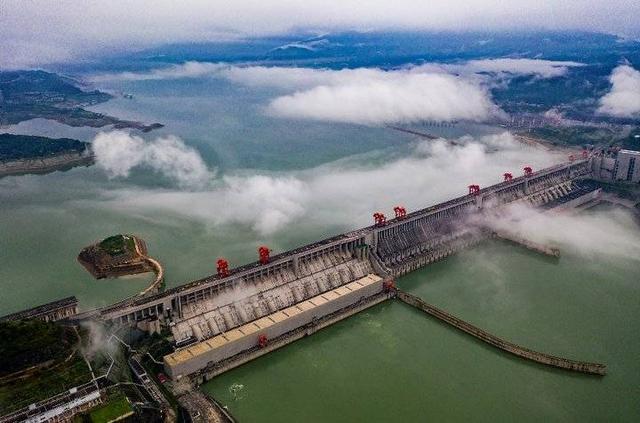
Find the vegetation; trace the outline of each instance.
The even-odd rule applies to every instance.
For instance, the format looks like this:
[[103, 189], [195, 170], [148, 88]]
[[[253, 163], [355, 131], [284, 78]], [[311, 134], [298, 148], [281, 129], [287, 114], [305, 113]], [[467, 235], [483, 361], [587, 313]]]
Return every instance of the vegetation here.
[[107, 238], [100, 242], [99, 247], [110, 255], [115, 256], [135, 251], [135, 246], [133, 237], [128, 235], [123, 235], [119, 234]]
[[13, 411], [45, 399], [91, 380], [91, 375], [86, 363], [79, 353], [74, 351], [77, 337], [73, 331], [55, 323], [36, 320], [0, 322], [0, 339], [8, 339], [12, 342], [0, 342], [0, 375], [5, 378], [0, 379], [0, 415]]
[[589, 127], [581, 126], [561, 127], [547, 126], [542, 128], [534, 128], [532, 131], [525, 134], [531, 136], [547, 140], [553, 144], [558, 145], [585, 146], [593, 146], [601, 148], [617, 147], [634, 150], [640, 150], [640, 139], [636, 138], [636, 135], [640, 134], [640, 127], [635, 127], [631, 126], [625, 127], [621, 126], [605, 127]]
[[590, 127], [554, 127], [548, 126], [543, 128], [534, 128], [530, 135], [547, 140], [555, 144], [562, 145], [584, 146], [588, 144], [592, 145], [605, 146], [615, 143], [621, 136], [611, 129]]
[[91, 91], [87, 92], [80, 89], [73, 80], [48, 72], [36, 70], [37, 71], [20, 71], [0, 72], [0, 109], [4, 112], [0, 114], [0, 124], [14, 124], [22, 121], [39, 117], [55, 119], [56, 116], [67, 114], [68, 110], [76, 109], [85, 113], [87, 118], [99, 117], [99, 114], [83, 110], [78, 106], [101, 103], [110, 99], [111, 95], [97, 91]]
[[87, 148], [89, 144], [77, 140], [66, 138], [55, 139], [44, 137], [7, 134], [0, 134], [0, 161], [5, 161], [23, 159], [38, 158], [67, 153], [83, 153]]
[[71, 388], [91, 381], [91, 374], [83, 358], [77, 352], [69, 361], [65, 361], [51, 369], [38, 371], [35, 372], [27, 378], [4, 382], [0, 382], [0, 416], [27, 406], [33, 403], [44, 400]]
[[130, 415], [133, 411], [131, 405], [125, 396], [121, 394], [118, 394], [111, 397], [107, 403], [95, 409], [89, 414], [91, 423], [104, 423], [112, 421], [123, 416]]
[[36, 320], [27, 320], [23, 321], [10, 321], [0, 322], [0, 339], [12, 341], [0, 343], [0, 376], [5, 376], [48, 361], [56, 361], [67, 357], [72, 351], [75, 335], [69, 330], [55, 323]]
[[52, 119], [71, 126], [79, 126], [102, 127], [108, 125], [113, 125], [118, 128], [135, 128], [146, 132], [163, 126], [160, 124], [145, 125], [141, 123], [122, 120], [96, 112], [85, 110], [82, 106], [101, 103], [113, 98], [108, 94], [97, 90], [89, 91], [83, 91], [75, 80], [44, 71], [36, 70], [34, 71], [14, 71], [0, 72], [0, 125], [16, 124], [23, 121], [36, 118]]
[[84, 91], [77, 86], [77, 82], [72, 79], [41, 70], [32, 70], [28, 71], [12, 71], [0, 72], [0, 88], [5, 104], [46, 104], [76, 106], [82, 104], [94, 104], [110, 100], [110, 95], [96, 90], [92, 91]]

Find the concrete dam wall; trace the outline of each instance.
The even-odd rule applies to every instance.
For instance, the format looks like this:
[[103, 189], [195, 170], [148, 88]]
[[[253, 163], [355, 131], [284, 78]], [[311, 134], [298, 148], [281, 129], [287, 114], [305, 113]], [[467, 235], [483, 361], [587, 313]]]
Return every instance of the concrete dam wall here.
[[4, 316], [0, 316], [0, 321], [10, 321], [32, 319], [38, 319], [48, 322], [61, 320], [75, 316], [77, 312], [78, 302], [76, 296], [72, 296], [41, 305]]
[[159, 331], [161, 327], [169, 328], [176, 343], [177, 351], [165, 357], [165, 369], [174, 378], [188, 377], [197, 381], [231, 368], [381, 301], [385, 299], [392, 279], [476, 244], [492, 236], [492, 231], [472, 222], [473, 218], [519, 201], [537, 207], [569, 197], [575, 192], [581, 192], [574, 199], [582, 197], [581, 179], [590, 175], [589, 160], [583, 160], [559, 165], [488, 187], [469, 194], [374, 225], [341, 234], [242, 266], [164, 291], [126, 300], [114, 305], [83, 314], [79, 318], [98, 318], [116, 325], [133, 325], [149, 331]]
[[[256, 262], [231, 269], [228, 276], [212, 275], [163, 292], [123, 301], [104, 308], [83, 314], [81, 318], [97, 317], [107, 321], [125, 324], [156, 317], [162, 320], [174, 321], [190, 314], [194, 308], [189, 305], [226, 293], [243, 284], [257, 286], [248, 291], [256, 293], [288, 283], [294, 300], [311, 296], [320, 290], [355, 280], [362, 272], [354, 269], [373, 269], [376, 273], [391, 276], [398, 276], [475, 244], [490, 235], [460, 224], [468, 216], [484, 211], [519, 202], [538, 207], [567, 195], [576, 189], [577, 181], [592, 174], [589, 159], [554, 166], [482, 189], [475, 195], [465, 195], [443, 203], [412, 212], [401, 218], [391, 219], [383, 226], [374, 225], [338, 235], [273, 256], [267, 264]], [[275, 307], [286, 307], [289, 294], [282, 293], [262, 299], [263, 305], [251, 306], [255, 315], [260, 308], [264, 314]], [[242, 323], [240, 317], [252, 314], [244, 305], [243, 310], [229, 311], [224, 325], [230, 326], [227, 321], [234, 322], [234, 314], [238, 315], [237, 324]], [[345, 263], [341, 270], [336, 266], [341, 263]], [[337, 272], [338, 277], [328, 275]]]

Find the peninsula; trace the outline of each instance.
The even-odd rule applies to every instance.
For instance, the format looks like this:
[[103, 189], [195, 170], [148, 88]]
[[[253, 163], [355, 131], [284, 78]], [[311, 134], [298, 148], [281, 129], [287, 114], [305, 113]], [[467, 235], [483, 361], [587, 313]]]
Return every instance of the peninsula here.
[[163, 127], [160, 123], [145, 124], [137, 121], [122, 120], [118, 118], [100, 113], [87, 110], [82, 107], [89, 106], [105, 102], [114, 97], [110, 94], [96, 90], [86, 91], [81, 88], [81, 84], [73, 79], [40, 70], [10, 71], [0, 72], [0, 125], [10, 125], [37, 118], [51, 119], [70, 126], [77, 127], [87, 126], [97, 128], [112, 125], [117, 129], [131, 128], [146, 132]]
[[44, 137], [7, 134], [0, 134], [0, 177], [4, 176], [31, 173], [47, 173], [59, 170], [64, 170], [79, 166], [88, 166], [95, 162], [88, 143], [68, 138], [55, 139]]

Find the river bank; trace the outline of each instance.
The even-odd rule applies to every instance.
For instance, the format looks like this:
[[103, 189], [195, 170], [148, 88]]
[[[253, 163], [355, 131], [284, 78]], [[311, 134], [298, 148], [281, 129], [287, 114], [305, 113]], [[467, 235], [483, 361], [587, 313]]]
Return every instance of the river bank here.
[[66, 153], [45, 157], [23, 159], [0, 161], [0, 177], [13, 175], [36, 174], [44, 174], [56, 171], [65, 170], [81, 166], [87, 167], [93, 165], [95, 161], [94, 155], [87, 151], [83, 152]]

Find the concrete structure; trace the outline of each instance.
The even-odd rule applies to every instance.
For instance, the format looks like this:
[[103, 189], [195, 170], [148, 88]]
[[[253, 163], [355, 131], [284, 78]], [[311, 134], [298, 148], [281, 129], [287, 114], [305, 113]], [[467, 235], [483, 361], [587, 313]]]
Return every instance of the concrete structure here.
[[[307, 317], [291, 315], [274, 327], [261, 327], [263, 323], [282, 317], [285, 310], [295, 310], [300, 305], [375, 274], [381, 278], [376, 286], [377, 292], [367, 292], [368, 304], [374, 304], [382, 292], [383, 280], [401, 275], [478, 243], [492, 235], [489, 231], [467, 222], [475, 216], [519, 201], [538, 208], [576, 196], [577, 201], [589, 192], [579, 182], [593, 173], [591, 160], [580, 160], [559, 165], [500, 183], [431, 207], [416, 211], [388, 221], [382, 226], [375, 225], [342, 234], [271, 257], [267, 263], [256, 262], [230, 270], [229, 274], [215, 275], [155, 294], [127, 300], [81, 316], [85, 318], [99, 318], [117, 325], [134, 325], [141, 328], [168, 326], [173, 334], [178, 348], [186, 348], [166, 357], [167, 372], [175, 378], [186, 375], [210, 376], [263, 353], [265, 349], [256, 349], [258, 335], [264, 333], [268, 339], [284, 337], [277, 342], [284, 344], [302, 335], [293, 328], [305, 327]], [[335, 313], [349, 315], [349, 304], [329, 302], [314, 318]], [[361, 298], [347, 297], [356, 302]], [[332, 321], [340, 320], [335, 315]]]
[[[430, 255], [437, 259], [482, 240], [482, 234], [461, 224], [469, 215], [521, 201], [538, 207], [571, 193], [577, 186], [575, 181], [592, 175], [590, 160], [580, 160], [555, 166], [482, 189], [475, 195], [465, 195], [446, 202], [410, 213], [404, 217], [387, 221], [386, 225], [380, 227], [374, 225], [345, 233], [274, 256], [265, 264], [254, 262], [231, 270], [228, 276], [213, 275], [160, 293], [126, 300], [101, 309], [79, 315], [78, 318], [98, 318], [118, 324], [134, 325], [155, 316], [165, 323], [180, 326], [174, 330], [179, 339], [192, 336], [196, 339], [202, 339], [230, 329], [284, 307], [308, 298], [321, 292], [350, 282], [372, 272], [383, 274], [393, 271], [393, 267], [417, 257]], [[191, 335], [185, 324], [179, 325], [183, 320], [193, 318], [201, 314], [209, 329], [197, 321], [200, 330], [191, 326]], [[235, 291], [249, 297], [237, 306], [231, 295]], [[205, 315], [212, 307], [219, 309], [220, 318]]]
[[392, 279], [478, 243], [492, 236], [491, 231], [477, 224], [477, 217], [489, 213], [499, 212], [502, 207], [519, 203], [541, 208], [551, 208], [570, 203], [571, 207], [594, 199], [596, 188], [584, 183], [583, 179], [593, 177], [593, 159], [585, 159], [562, 164], [514, 178], [448, 201], [388, 220], [381, 224], [354, 230], [249, 264], [158, 293], [127, 299], [111, 306], [78, 315], [76, 319], [96, 318], [115, 325], [130, 325], [146, 330], [158, 331], [162, 326], [171, 329], [178, 350], [164, 358], [167, 371], [174, 379], [188, 376], [197, 383], [311, 333], [387, 298], [383, 286]]
[[20, 320], [33, 319], [38, 319], [46, 321], [55, 321], [73, 317], [77, 314], [78, 299], [74, 296], [65, 298], [25, 310], [0, 317], [0, 321]]
[[625, 181], [635, 183], [640, 183], [640, 151], [620, 150], [618, 153], [616, 161], [615, 180], [620, 181]]
[[458, 329], [469, 334], [482, 341], [511, 354], [542, 364], [566, 370], [602, 376], [606, 374], [606, 365], [597, 363], [577, 361], [551, 355], [531, 350], [501, 339], [446, 312], [432, 305], [428, 304], [421, 299], [408, 293], [398, 290], [397, 297], [403, 302], [421, 310]]
[[326, 292], [231, 330], [168, 355], [164, 357], [166, 371], [173, 379], [192, 374], [259, 345], [261, 338], [265, 344], [261, 347], [266, 347], [269, 339], [273, 339], [306, 325], [321, 317], [326, 316], [343, 309], [361, 300], [382, 292], [383, 279], [375, 274], [369, 274], [363, 278]]
[[631, 183], [640, 183], [640, 151], [624, 150], [624, 149], [614, 153], [609, 152], [607, 153], [603, 152], [592, 158], [592, 172], [595, 179], [606, 181], [623, 181]]
[[93, 382], [91, 382], [54, 396], [46, 400], [32, 405], [20, 410], [0, 417], [0, 423], [42, 423], [46, 422], [55, 423], [72, 422], [75, 415], [79, 413], [90, 409], [102, 403], [102, 396], [98, 386]]

